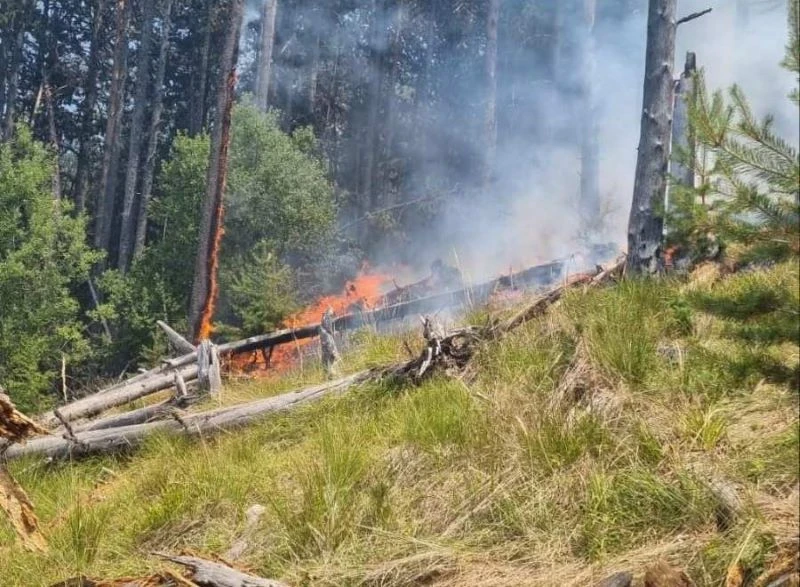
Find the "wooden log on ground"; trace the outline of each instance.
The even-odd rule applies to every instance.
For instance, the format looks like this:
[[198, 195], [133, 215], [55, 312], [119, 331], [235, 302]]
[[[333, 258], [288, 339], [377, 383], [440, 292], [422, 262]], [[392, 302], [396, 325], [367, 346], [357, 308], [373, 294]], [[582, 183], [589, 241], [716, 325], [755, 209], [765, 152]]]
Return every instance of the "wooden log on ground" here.
[[211, 345], [210, 350], [210, 363], [208, 377], [209, 392], [213, 396], [219, 398], [222, 392], [222, 383], [221, 370], [222, 368], [219, 353], [216, 345]]
[[168, 418], [175, 408], [184, 408], [197, 400], [199, 396], [180, 395], [176, 394], [176, 397], [148, 406], [122, 413], [95, 420], [91, 420], [85, 423], [73, 426], [74, 433], [116, 428], [146, 423], [158, 419]]
[[202, 587], [288, 587], [285, 583], [253, 576], [234, 569], [226, 565], [192, 556], [172, 556], [156, 553], [160, 557], [187, 568], [190, 572], [189, 580]]
[[184, 353], [190, 353], [196, 351], [195, 346], [164, 322], [159, 319], [156, 323], [165, 333], [170, 343], [176, 351]]
[[[148, 378], [136, 381], [130, 384], [121, 386], [114, 390], [106, 393], [92, 395], [79, 399], [58, 409], [65, 420], [70, 421], [93, 416], [113, 407], [125, 404], [162, 390], [170, 388], [174, 382], [174, 373], [169, 370], [163, 370]], [[42, 426], [50, 428], [58, 426], [60, 422], [52, 410], [40, 416], [39, 421]], [[177, 370], [186, 382], [197, 377], [197, 366], [190, 364]]]
[[9, 397], [3, 393], [4, 389], [0, 385], [0, 438], [10, 442], [14, 442], [22, 440], [29, 436], [36, 434], [48, 434], [45, 430], [35, 422], [17, 410]]
[[13, 445], [6, 450], [4, 457], [10, 459], [33, 455], [43, 456], [53, 459], [78, 458], [94, 454], [107, 454], [126, 450], [136, 446], [149, 435], [158, 432], [186, 434], [192, 436], [213, 434], [219, 431], [243, 426], [271, 413], [289, 410], [327, 396], [340, 394], [353, 386], [368, 380], [375, 372], [370, 369], [337, 380], [305, 388], [285, 394], [239, 405], [191, 414], [178, 418], [115, 428], [75, 432], [73, 439], [52, 435], [32, 439], [24, 445]]

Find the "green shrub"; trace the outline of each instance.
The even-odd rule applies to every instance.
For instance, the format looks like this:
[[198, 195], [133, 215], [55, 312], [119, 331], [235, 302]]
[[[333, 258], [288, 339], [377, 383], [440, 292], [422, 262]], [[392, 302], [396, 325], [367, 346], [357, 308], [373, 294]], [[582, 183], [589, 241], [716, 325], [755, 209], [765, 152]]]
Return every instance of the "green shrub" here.
[[100, 257], [85, 245], [85, 218], [71, 216], [68, 202], [54, 200], [51, 188], [56, 159], [44, 146], [36, 142], [26, 127], [18, 126], [12, 139], [0, 145], [0, 383], [23, 411], [36, 411], [48, 402], [47, 392], [54, 392], [62, 360], [71, 368], [89, 356], [89, 347], [80, 318], [80, 306], [72, 292], [88, 278], [90, 268]]

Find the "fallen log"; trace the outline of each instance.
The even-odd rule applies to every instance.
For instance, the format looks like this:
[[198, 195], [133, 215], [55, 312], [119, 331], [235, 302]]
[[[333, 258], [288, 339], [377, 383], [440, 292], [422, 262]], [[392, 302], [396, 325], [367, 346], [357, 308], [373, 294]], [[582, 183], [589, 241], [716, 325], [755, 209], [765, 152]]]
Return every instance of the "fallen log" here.
[[[47, 549], [46, 540], [39, 530], [37, 517], [34, 512], [32, 503], [24, 490], [0, 462], [0, 511], [5, 512], [11, 524], [21, 541], [24, 548], [29, 550], [42, 552]], [[0, 444], [0, 457], [9, 447], [9, 443], [22, 442], [29, 436], [46, 432], [37, 426], [34, 422], [18, 411], [8, 396], [3, 393], [0, 386]]]
[[[127, 384], [105, 393], [90, 395], [63, 406], [59, 410], [63, 419], [69, 421], [93, 416], [113, 407], [125, 404], [171, 387], [174, 383], [174, 372], [170, 370], [163, 370], [159, 367], [159, 372], [150, 377]], [[40, 416], [39, 423], [44, 427], [53, 428], [59, 425], [60, 421], [52, 410]], [[197, 376], [197, 366], [192, 364], [180, 368], [178, 372], [185, 381], [193, 379]]]
[[36, 455], [54, 459], [77, 458], [95, 454], [105, 454], [123, 451], [139, 445], [148, 435], [158, 432], [186, 434], [190, 436], [204, 435], [242, 426], [271, 413], [289, 410], [324, 397], [341, 393], [353, 386], [365, 381], [375, 374], [375, 370], [366, 370], [339, 379], [281, 395], [243, 404], [177, 417], [172, 419], [112, 428], [74, 432], [73, 438], [65, 438], [53, 434], [33, 439], [24, 445], [14, 445], [8, 448], [3, 456], [9, 460], [25, 456]]
[[189, 555], [172, 556], [158, 553], [153, 553], [158, 557], [179, 565], [185, 569], [181, 575], [168, 569], [149, 576], [135, 577], [127, 577], [110, 580], [91, 579], [84, 576], [74, 577], [54, 584], [49, 587], [213, 587], [289, 587], [283, 583], [254, 576], [217, 561], [212, 561]]
[[87, 422], [73, 427], [73, 433], [124, 427], [146, 423], [154, 420], [168, 417], [175, 409], [187, 407], [190, 403], [197, 400], [197, 396], [180, 395], [162, 402], [126, 412]]
[[28, 436], [35, 434], [48, 434], [47, 430], [45, 430], [35, 422], [17, 410], [8, 396], [3, 393], [3, 389], [0, 385], [0, 438], [9, 442], [14, 442], [22, 440]]
[[173, 556], [161, 554], [156, 554], [162, 558], [187, 568], [190, 572], [188, 578], [194, 583], [202, 587], [288, 587], [285, 583], [253, 576], [234, 569], [226, 565], [192, 556]]
[[[68, 421], [94, 416], [102, 412], [168, 388], [174, 384], [174, 374], [176, 369], [186, 382], [198, 377], [198, 350], [171, 360], [165, 364], [110, 388], [76, 400], [60, 408], [63, 418]], [[411, 315], [434, 311], [444, 307], [451, 307], [486, 299], [497, 286], [499, 279], [472, 289], [465, 289], [433, 295], [370, 311], [342, 315], [332, 321], [334, 330], [340, 331], [358, 328], [366, 324], [399, 319]], [[299, 340], [319, 336], [320, 324], [313, 325], [278, 331], [218, 345], [216, 350], [220, 356], [249, 352], [264, 349]], [[58, 427], [59, 421], [51, 410], [39, 417], [41, 425], [48, 428]]]
[[165, 333], [170, 343], [175, 350], [185, 353], [190, 353], [196, 350], [194, 345], [193, 345], [186, 339], [164, 322], [159, 319], [156, 323]]

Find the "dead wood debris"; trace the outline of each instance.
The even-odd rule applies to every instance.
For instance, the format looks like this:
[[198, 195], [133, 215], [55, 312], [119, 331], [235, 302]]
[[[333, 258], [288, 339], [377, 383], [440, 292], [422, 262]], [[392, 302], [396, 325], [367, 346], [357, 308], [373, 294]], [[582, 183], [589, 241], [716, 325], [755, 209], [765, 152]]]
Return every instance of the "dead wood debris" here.
[[10, 442], [16, 442], [23, 441], [26, 437], [38, 434], [48, 434], [50, 433], [32, 420], [17, 410], [11, 400], [3, 391], [2, 387], [0, 387], [0, 438], [5, 439]]
[[39, 530], [38, 525], [38, 520], [34, 512], [32, 503], [23, 489], [4, 468], [0, 465], [0, 508], [7, 514], [12, 525], [21, 540], [24, 547], [28, 550], [42, 552], [46, 550], [46, 540]]
[[[6, 514], [25, 548], [34, 551], [45, 551], [47, 545], [44, 537], [39, 530], [38, 523], [31, 501], [23, 489], [14, 479], [6, 469], [0, 463], [0, 507]], [[1, 446], [4, 451], [11, 443], [23, 441], [28, 436], [36, 434], [47, 433], [26, 416], [17, 410], [8, 396], [4, 394], [0, 387], [0, 438], [6, 439], [8, 443]]]
[[289, 587], [284, 583], [259, 577], [234, 568], [230, 563], [221, 559], [213, 561], [193, 555], [168, 555], [154, 552], [156, 556], [185, 568], [183, 574], [168, 570], [141, 577], [127, 577], [110, 580], [99, 580], [81, 576], [71, 578], [51, 585], [50, 587]]

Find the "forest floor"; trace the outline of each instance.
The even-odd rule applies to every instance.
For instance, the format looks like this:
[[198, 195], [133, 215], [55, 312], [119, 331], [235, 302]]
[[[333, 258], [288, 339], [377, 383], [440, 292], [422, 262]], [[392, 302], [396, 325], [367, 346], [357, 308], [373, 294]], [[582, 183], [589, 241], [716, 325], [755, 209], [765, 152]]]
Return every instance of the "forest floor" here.
[[[46, 466], [32, 459], [11, 464], [11, 472], [31, 496], [50, 548], [44, 555], [18, 549], [11, 527], [0, 517], [0, 582], [4, 586], [45, 586], [78, 574], [104, 579], [147, 574], [166, 565], [153, 551], [236, 557], [228, 550], [240, 540], [238, 563], [258, 574], [294, 585], [457, 586], [590, 585], [616, 571], [632, 571], [639, 582], [645, 567], [663, 558], [686, 570], [697, 585], [723, 585], [729, 568], [738, 561], [748, 577], [758, 576], [784, 548], [797, 549], [800, 504], [798, 411], [800, 283], [796, 261], [763, 270], [720, 277], [714, 268], [699, 271], [690, 278], [622, 282], [610, 287], [573, 291], [543, 316], [479, 350], [468, 373], [461, 379], [436, 378], [414, 388], [373, 384], [234, 432], [196, 441], [159, 436], [131, 455]], [[382, 336], [364, 329], [344, 356], [344, 373], [407, 358], [404, 343], [420, 348], [419, 332]], [[222, 399], [226, 404], [274, 394], [324, 378], [320, 366], [308, 364], [282, 377], [227, 382]], [[264, 509], [255, 527], [247, 530], [246, 513], [256, 503]], [[487, 310], [474, 308], [463, 321], [481, 323]], [[734, 495], [739, 503], [733, 516], [725, 493]]]

